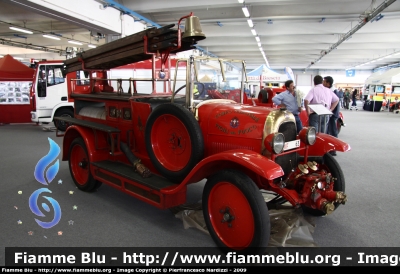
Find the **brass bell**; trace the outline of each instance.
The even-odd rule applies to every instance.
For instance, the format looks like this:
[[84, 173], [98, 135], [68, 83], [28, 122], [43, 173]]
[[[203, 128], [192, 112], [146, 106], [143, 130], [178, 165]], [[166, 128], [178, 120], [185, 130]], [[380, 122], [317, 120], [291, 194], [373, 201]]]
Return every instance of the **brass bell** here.
[[185, 30], [182, 36], [182, 41], [187, 42], [191, 42], [195, 43], [197, 41], [202, 40], [206, 38], [203, 32], [202, 31], [200, 23], [199, 18], [195, 16], [190, 16], [185, 19]]

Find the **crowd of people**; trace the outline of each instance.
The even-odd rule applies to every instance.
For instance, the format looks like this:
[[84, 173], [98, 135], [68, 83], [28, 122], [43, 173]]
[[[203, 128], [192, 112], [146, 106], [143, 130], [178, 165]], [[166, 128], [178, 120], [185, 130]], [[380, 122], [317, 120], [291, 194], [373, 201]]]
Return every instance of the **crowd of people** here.
[[[299, 132], [303, 127], [302, 123], [299, 117], [304, 101], [304, 105], [309, 119], [308, 121], [309, 125], [316, 128], [317, 132], [323, 132], [338, 138], [337, 123], [339, 116], [340, 108], [358, 111], [357, 103], [358, 95], [358, 90], [354, 89], [352, 92], [348, 89], [343, 90], [342, 88], [336, 89], [333, 88], [334, 79], [330, 76], [323, 77], [317, 74], [313, 79], [314, 83], [314, 87], [304, 97], [299, 90], [296, 90], [293, 80], [289, 80], [285, 82], [286, 91], [279, 93], [272, 98], [273, 104], [283, 107], [292, 112], [296, 120], [297, 132]], [[312, 105], [322, 105], [332, 113], [328, 115], [320, 115], [314, 111]], [[336, 156], [336, 151], [330, 151], [331, 155]], [[321, 123], [320, 119], [324, 120]], [[350, 107], [350, 101], [352, 102]]]

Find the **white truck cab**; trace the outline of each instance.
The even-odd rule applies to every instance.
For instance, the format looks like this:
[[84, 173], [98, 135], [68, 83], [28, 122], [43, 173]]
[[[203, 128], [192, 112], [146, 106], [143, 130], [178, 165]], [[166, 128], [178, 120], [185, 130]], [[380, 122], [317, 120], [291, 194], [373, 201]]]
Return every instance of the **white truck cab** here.
[[[69, 90], [68, 92], [70, 82], [62, 75], [63, 61], [43, 61], [38, 63], [31, 88], [31, 105], [32, 109], [31, 114], [31, 121], [33, 122], [47, 124], [53, 122], [55, 117], [74, 117], [74, 107], [73, 100], [69, 95]], [[65, 123], [59, 122], [54, 123], [58, 130], [65, 131], [66, 127]], [[84, 74], [80, 71], [77, 71], [74, 78], [79, 79]], [[89, 82], [80, 81], [81, 84], [89, 86]], [[73, 75], [69, 75], [66, 77], [70, 77]]]

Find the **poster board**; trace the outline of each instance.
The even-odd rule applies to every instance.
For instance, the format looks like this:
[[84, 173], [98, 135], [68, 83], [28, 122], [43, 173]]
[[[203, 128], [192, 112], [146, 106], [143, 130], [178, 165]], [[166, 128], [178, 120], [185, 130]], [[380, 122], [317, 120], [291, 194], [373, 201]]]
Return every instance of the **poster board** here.
[[332, 115], [333, 113], [322, 104], [309, 104], [308, 107], [312, 110], [318, 115]]

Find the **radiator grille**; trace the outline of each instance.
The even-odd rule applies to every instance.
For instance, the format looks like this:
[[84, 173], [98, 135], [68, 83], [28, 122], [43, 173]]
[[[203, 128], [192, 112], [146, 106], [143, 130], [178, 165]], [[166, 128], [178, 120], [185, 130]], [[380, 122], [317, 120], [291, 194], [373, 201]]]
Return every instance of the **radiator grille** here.
[[[276, 159], [276, 163], [280, 165], [285, 173], [284, 178], [288, 175], [293, 168], [297, 167], [298, 161], [298, 154], [294, 152], [292, 153], [280, 156], [279, 155]], [[291, 141], [295, 140], [297, 135], [296, 131], [296, 127], [295, 123], [291, 122], [288, 122], [281, 124], [279, 128], [279, 132], [283, 134], [285, 137], [285, 142]]]

